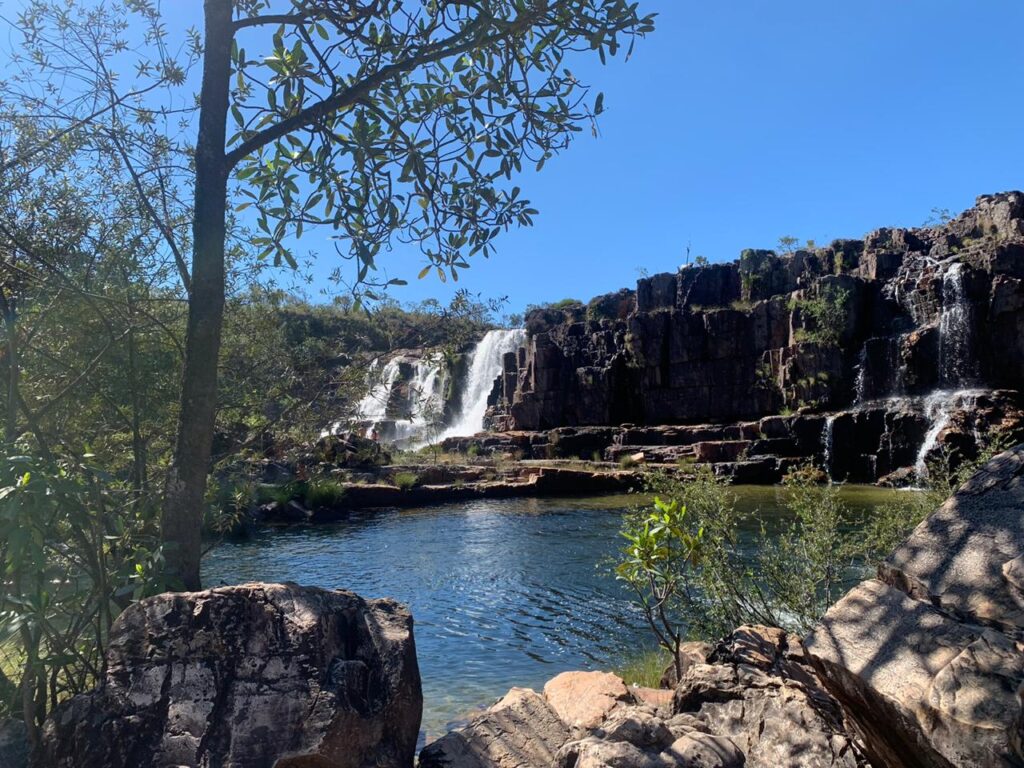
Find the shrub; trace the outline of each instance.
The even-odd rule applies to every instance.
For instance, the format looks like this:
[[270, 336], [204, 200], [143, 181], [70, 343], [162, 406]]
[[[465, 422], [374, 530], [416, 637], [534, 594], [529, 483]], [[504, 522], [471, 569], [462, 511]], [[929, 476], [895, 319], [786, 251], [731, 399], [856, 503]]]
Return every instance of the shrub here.
[[894, 535], [905, 536], [919, 518], [920, 505], [911, 498], [888, 507], [876, 533], [868, 521], [856, 519], [840, 498], [838, 486], [821, 483], [821, 472], [809, 466], [792, 473], [785, 479], [784, 503], [792, 518], [773, 536], [762, 526], [741, 540], [741, 529], [748, 518], [738, 511], [735, 498], [723, 479], [716, 478], [708, 466], [698, 466], [692, 480], [657, 472], [649, 478], [648, 489], [656, 495], [655, 507], [633, 511], [624, 518], [622, 533], [628, 542], [616, 567], [616, 575], [631, 587], [659, 644], [671, 653], [686, 634], [707, 639], [719, 638], [743, 623], [777, 626], [801, 635], [814, 625], [834, 601], [864, 576], [868, 565], [889, 552]]
[[849, 291], [825, 285], [816, 296], [790, 300], [789, 306], [792, 311], [799, 310], [804, 317], [810, 320], [811, 327], [798, 334], [798, 339], [816, 342], [826, 347], [836, 347], [840, 345], [842, 331], [845, 326], [849, 297]]
[[334, 480], [314, 480], [309, 483], [306, 489], [304, 499], [306, 508], [314, 510], [320, 508], [333, 508], [339, 506], [344, 499], [346, 492], [344, 485]]
[[419, 479], [416, 474], [409, 472], [399, 472], [394, 475], [393, 482], [398, 488], [404, 491], [410, 490], [418, 485]]
[[17, 691], [17, 696], [0, 700], [0, 717], [11, 716], [24, 721], [30, 742], [35, 742], [43, 719], [56, 703], [96, 685], [112, 622], [124, 606], [136, 599], [164, 591], [169, 585], [163, 581], [163, 554], [157, 543], [156, 509], [147, 497], [127, 489], [106, 474], [76, 457], [49, 458], [0, 455], [0, 602], [0, 690]]

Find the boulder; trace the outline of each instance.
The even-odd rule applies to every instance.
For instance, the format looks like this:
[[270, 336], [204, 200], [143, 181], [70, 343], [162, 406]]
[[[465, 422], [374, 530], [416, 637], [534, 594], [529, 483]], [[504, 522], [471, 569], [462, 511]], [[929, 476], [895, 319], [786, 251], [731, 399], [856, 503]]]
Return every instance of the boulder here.
[[544, 687], [544, 695], [551, 707], [570, 728], [587, 730], [597, 727], [619, 703], [629, 700], [629, 692], [624, 682], [615, 674], [593, 671], [595, 672], [570, 672], [562, 673], [546, 683]]
[[799, 646], [781, 630], [762, 627], [743, 627], [719, 644], [707, 663], [692, 665], [676, 688], [673, 706], [675, 714], [688, 716], [705, 732], [730, 739], [744, 756], [746, 768], [816, 768], [820, 766], [854, 768], [863, 764], [858, 746], [848, 730], [843, 712], [791, 646]]
[[827, 613], [807, 642], [808, 651], [829, 688], [849, 712], [874, 763], [895, 768], [1020, 766], [1019, 735], [1021, 708], [1018, 692], [1024, 684], [1024, 653], [1002, 633], [956, 622], [935, 608], [877, 580], [869, 580], [849, 593]]
[[501, 700], [462, 729], [450, 733], [425, 747], [420, 753], [419, 768], [538, 768], [555, 765], [557, 753], [570, 738], [569, 730], [542, 695], [528, 689], [514, 688]]
[[114, 623], [106, 657], [106, 671], [99, 688], [61, 703], [47, 720], [36, 764], [50, 768], [131, 768], [150, 765], [197, 766], [358, 768], [373, 766], [408, 768], [413, 764], [423, 702], [409, 612], [391, 600], [365, 600], [351, 593], [285, 585], [250, 584], [198, 592], [160, 595], [129, 606]]
[[[678, 654], [679, 670], [683, 676], [689, 668], [695, 664], [705, 663], [715, 648], [712, 644], [702, 641], [687, 641], [680, 645]], [[677, 673], [677, 664], [670, 662], [663, 673], [660, 682], [661, 688], [674, 689], [678, 683], [681, 675]]]
[[863, 582], [832, 607], [806, 641], [807, 653], [833, 696], [842, 703], [876, 764], [902, 768], [1020, 766], [1023, 762], [1024, 707], [1020, 696], [1024, 688], [1024, 603], [1021, 585], [1024, 558], [1024, 450], [1023, 445], [990, 461], [909, 536], [879, 568], [879, 578]]

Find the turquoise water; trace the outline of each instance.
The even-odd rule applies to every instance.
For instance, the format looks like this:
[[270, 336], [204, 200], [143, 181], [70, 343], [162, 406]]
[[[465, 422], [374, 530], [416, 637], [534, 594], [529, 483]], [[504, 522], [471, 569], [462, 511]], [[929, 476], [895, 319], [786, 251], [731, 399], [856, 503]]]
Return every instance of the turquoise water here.
[[[369, 598], [389, 596], [409, 605], [415, 619], [415, 634], [425, 700], [423, 729], [434, 736], [515, 686], [539, 687], [556, 673], [574, 669], [608, 669], [652, 646], [640, 615], [621, 586], [601, 564], [618, 553], [621, 513], [638, 500], [634, 495], [597, 498], [487, 500], [421, 509], [371, 511], [333, 525], [261, 530], [253, 539], [222, 544], [204, 559], [204, 583], [208, 586], [256, 581], [292, 581], [300, 584], [350, 590]], [[758, 515], [750, 521], [751, 528], [766, 520], [769, 530], [782, 518], [775, 488], [737, 488], [741, 505]], [[843, 494], [852, 507], [869, 507], [891, 494], [871, 488], [847, 487]]]

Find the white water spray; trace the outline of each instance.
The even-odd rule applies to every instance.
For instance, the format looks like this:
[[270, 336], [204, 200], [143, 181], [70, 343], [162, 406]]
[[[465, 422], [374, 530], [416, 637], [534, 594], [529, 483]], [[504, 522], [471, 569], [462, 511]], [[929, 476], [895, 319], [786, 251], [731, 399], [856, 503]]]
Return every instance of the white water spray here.
[[939, 436], [949, 425], [954, 415], [957, 411], [974, 407], [977, 397], [984, 394], [984, 391], [967, 389], [958, 391], [940, 390], [932, 393], [924, 399], [924, 414], [930, 425], [918, 453], [914, 469], [919, 480], [924, 479], [928, 473], [927, 461], [930, 453], [936, 448]]
[[824, 469], [829, 479], [832, 480], [832, 465], [834, 453], [834, 423], [837, 416], [835, 413], [827, 416], [824, 424], [822, 433], [823, 459]]
[[473, 350], [465, 387], [463, 391], [461, 412], [456, 420], [444, 433], [442, 437], [469, 436], [482, 431], [487, 407], [487, 401], [496, 379], [503, 371], [503, 359], [505, 354], [516, 351], [525, 341], [526, 333], [523, 329], [489, 331]]
[[971, 343], [971, 306], [966, 294], [964, 267], [963, 262], [954, 262], [943, 272], [943, 292], [942, 309], [939, 324], [939, 373], [941, 385], [945, 387], [961, 386], [970, 382], [973, 376], [973, 365]]

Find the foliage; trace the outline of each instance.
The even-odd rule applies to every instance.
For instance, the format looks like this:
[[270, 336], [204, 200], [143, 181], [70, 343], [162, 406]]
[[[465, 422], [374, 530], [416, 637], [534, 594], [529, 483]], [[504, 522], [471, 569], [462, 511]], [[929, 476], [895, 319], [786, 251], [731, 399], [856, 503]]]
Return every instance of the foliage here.
[[799, 238], [791, 236], [781, 236], [778, 241], [779, 252], [783, 254], [788, 255], [795, 253], [799, 244]]
[[536, 305], [528, 305], [526, 309], [527, 313], [538, 310], [549, 311], [561, 311], [568, 310], [583, 306], [583, 302], [577, 299], [571, 298], [566, 298], [546, 304]]
[[4, 589], [0, 596], [0, 646], [6, 654], [4, 676], [14, 675], [12, 687], [16, 695], [0, 700], [0, 715], [23, 718], [33, 741], [47, 712], [64, 698], [90, 689], [102, 674], [104, 651], [112, 621], [130, 600], [158, 593], [167, 586], [161, 580], [163, 554], [158, 545], [152, 503], [88, 463], [88, 459], [62, 458], [48, 460], [5, 453], [0, 459], [0, 562]]
[[641, 652], [624, 660], [613, 672], [629, 686], [635, 685], [642, 687], [659, 688], [665, 669], [671, 661], [664, 649], [653, 649]]
[[677, 607], [686, 589], [685, 580], [688, 569], [696, 565], [702, 557], [703, 528], [694, 531], [688, 523], [686, 507], [677, 500], [664, 501], [656, 497], [653, 508], [628, 518], [620, 534], [628, 541], [615, 571], [616, 575], [632, 589], [647, 621], [660, 646], [669, 652], [674, 660], [681, 679], [678, 654], [684, 635], [678, 618]]
[[889, 508], [878, 535], [863, 533], [868, 521], [857, 519], [840, 499], [838, 486], [824, 483], [819, 471], [807, 466], [788, 475], [779, 494], [789, 517], [779, 530], [769, 530], [740, 512], [725, 479], [716, 478], [709, 466], [697, 466], [691, 479], [665, 473], [652, 473], [647, 486], [658, 498], [653, 508], [634, 511], [625, 517], [622, 534], [629, 540], [616, 569], [617, 576], [631, 586], [659, 644], [670, 652], [686, 634], [702, 638], [718, 638], [740, 625], [751, 623], [782, 627], [798, 633], [806, 632], [838, 597], [864, 576], [866, 566], [888, 553], [886, 532], [900, 531], [903, 536], [916, 524], [918, 506], [912, 501]]
[[792, 299], [789, 304], [791, 311], [799, 311], [810, 327], [803, 330], [800, 335], [803, 340], [812, 341], [827, 347], [836, 347], [840, 345], [847, 318], [847, 312], [850, 298], [849, 291], [829, 285], [820, 288], [816, 295]]
[[407, 491], [413, 489], [418, 484], [419, 480], [418, 476], [414, 473], [410, 472], [399, 472], [394, 475], [393, 482], [400, 490]]
[[316, 479], [309, 482], [305, 491], [304, 501], [307, 508], [315, 510], [322, 507], [331, 508], [339, 506], [344, 500], [346, 491], [344, 485], [338, 481], [326, 479]]

